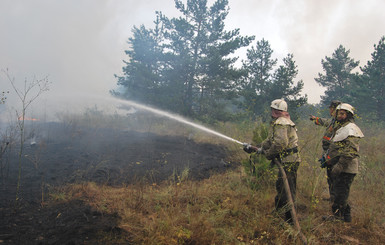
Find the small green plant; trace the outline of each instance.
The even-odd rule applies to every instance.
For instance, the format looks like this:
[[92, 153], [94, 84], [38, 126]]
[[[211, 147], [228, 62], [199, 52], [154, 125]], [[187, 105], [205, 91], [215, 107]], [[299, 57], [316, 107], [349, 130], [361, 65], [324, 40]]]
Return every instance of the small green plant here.
[[[274, 180], [276, 176], [276, 172], [272, 167], [270, 161], [263, 155], [255, 153], [250, 153], [249, 159], [245, 159], [241, 162], [245, 170], [252, 178], [250, 184], [253, 189], [258, 189], [269, 184]], [[267, 138], [268, 134], [268, 128], [264, 123], [259, 123], [253, 131], [253, 135], [252, 142], [253, 145], [260, 145], [263, 141], [263, 140]]]
[[55, 191], [51, 191], [49, 194], [50, 200], [55, 201], [66, 201], [71, 198], [68, 195], [68, 193], [61, 191], [57, 190]]

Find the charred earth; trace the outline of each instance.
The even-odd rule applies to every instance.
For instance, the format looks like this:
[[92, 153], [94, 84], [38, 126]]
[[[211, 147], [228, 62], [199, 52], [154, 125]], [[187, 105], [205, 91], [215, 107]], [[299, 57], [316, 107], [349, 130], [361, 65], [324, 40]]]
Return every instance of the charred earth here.
[[118, 215], [102, 215], [80, 201], [56, 203], [55, 205], [44, 205], [45, 201], [49, 200], [51, 191], [72, 183], [95, 182], [101, 185], [121, 186], [138, 183], [158, 183], [174, 179], [184, 170], [188, 170], [190, 179], [197, 180], [208, 178], [211, 174], [220, 172], [237, 166], [236, 162], [229, 164], [227, 148], [218, 144], [198, 143], [183, 136], [170, 136], [160, 135], [149, 132], [125, 131], [108, 128], [93, 128], [81, 127], [73, 128], [61, 123], [54, 122], [50, 123], [35, 123], [29, 132], [21, 158], [21, 178], [19, 194], [16, 194], [19, 164], [20, 145], [10, 143], [1, 158], [0, 225], [0, 244], [97, 244], [98, 234], [102, 232], [108, 232], [116, 236], [128, 236], [117, 227]]

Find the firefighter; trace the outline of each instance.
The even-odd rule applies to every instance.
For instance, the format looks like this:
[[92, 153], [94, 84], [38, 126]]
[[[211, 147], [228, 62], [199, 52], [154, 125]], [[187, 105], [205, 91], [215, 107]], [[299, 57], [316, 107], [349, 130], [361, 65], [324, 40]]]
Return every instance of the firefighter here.
[[[287, 177], [293, 200], [295, 200], [297, 176], [297, 171], [301, 160], [298, 151], [298, 139], [295, 124], [291, 121], [287, 104], [283, 99], [277, 99], [271, 102], [271, 114], [272, 120], [270, 124], [268, 137], [262, 142], [260, 147], [257, 147], [249, 145], [245, 145], [244, 150], [249, 153], [256, 152], [265, 155], [268, 160], [278, 160], [282, 165]], [[293, 222], [288, 204], [288, 198], [285, 192], [283, 180], [281, 171], [279, 172], [276, 184], [275, 210], [279, 213], [284, 213], [284, 219], [289, 223]]]
[[334, 130], [334, 134], [330, 142], [328, 158], [326, 162], [331, 168], [331, 176], [333, 180], [335, 197], [333, 201], [332, 208], [333, 216], [325, 217], [333, 220], [337, 219], [347, 222], [351, 222], [351, 208], [348, 202], [350, 188], [355, 176], [358, 172], [359, 156], [359, 142], [364, 136], [361, 130], [354, 122], [354, 109], [350, 104], [342, 103], [336, 107], [337, 114], [336, 118], [337, 124]]
[[310, 120], [314, 121], [315, 125], [326, 127], [326, 129], [324, 135], [322, 139], [322, 146], [323, 152], [321, 157], [319, 160], [321, 168], [325, 168], [326, 166], [327, 177], [327, 181], [329, 189], [329, 202], [333, 202], [335, 194], [334, 193], [331, 175], [331, 166], [326, 165], [326, 157], [328, 154], [329, 147], [331, 138], [333, 133], [333, 130], [336, 124], [336, 107], [343, 102], [337, 100], [333, 100], [330, 104], [329, 109], [329, 113], [331, 117], [330, 119], [327, 119], [313, 116], [313, 115], [310, 116]]

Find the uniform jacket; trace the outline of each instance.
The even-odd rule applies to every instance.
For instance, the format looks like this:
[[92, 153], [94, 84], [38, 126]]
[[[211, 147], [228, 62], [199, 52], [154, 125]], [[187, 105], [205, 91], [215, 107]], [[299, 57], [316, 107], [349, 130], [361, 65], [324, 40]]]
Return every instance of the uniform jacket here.
[[335, 133], [331, 141], [329, 149], [330, 163], [334, 165], [333, 169], [336, 168], [338, 172], [342, 172], [356, 174], [358, 173], [359, 157], [359, 140], [364, 137], [364, 136], [360, 129], [354, 122], [349, 121], [339, 125], [335, 129]]
[[279, 117], [273, 120], [270, 125], [268, 137], [262, 143], [262, 149], [266, 157], [271, 160], [275, 157], [279, 157], [282, 163], [291, 162], [300, 162], [301, 160], [297, 149], [298, 145], [298, 138], [295, 125], [290, 119], [283, 117]]
[[314, 119], [315, 124], [321, 126], [326, 127], [326, 129], [324, 135], [322, 139], [322, 147], [325, 153], [328, 150], [330, 143], [331, 138], [333, 134], [333, 128], [334, 130], [336, 120], [334, 118], [328, 119], [316, 117], [315, 121]]

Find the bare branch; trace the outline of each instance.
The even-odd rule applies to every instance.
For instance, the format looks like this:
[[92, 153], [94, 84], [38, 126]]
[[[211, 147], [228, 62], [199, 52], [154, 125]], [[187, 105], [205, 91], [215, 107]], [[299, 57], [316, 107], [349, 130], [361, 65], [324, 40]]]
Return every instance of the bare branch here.
[[18, 125], [20, 133], [20, 139], [19, 162], [19, 170], [17, 186], [16, 195], [16, 201], [20, 200], [19, 199], [19, 195], [21, 179], [22, 160], [23, 150], [25, 139], [25, 132], [24, 128], [25, 124], [25, 117], [28, 106], [40, 96], [44, 92], [49, 90], [49, 85], [50, 83], [47, 76], [42, 79], [36, 79], [36, 77], [33, 78], [32, 81], [24, 80], [24, 85], [23, 89], [19, 89], [16, 85], [15, 78], [11, 77], [9, 73], [8, 69], [5, 70], [2, 70], [5, 74], [12, 86], [17, 95], [21, 101], [22, 105], [20, 114], [16, 108], [16, 113], [18, 120]]

